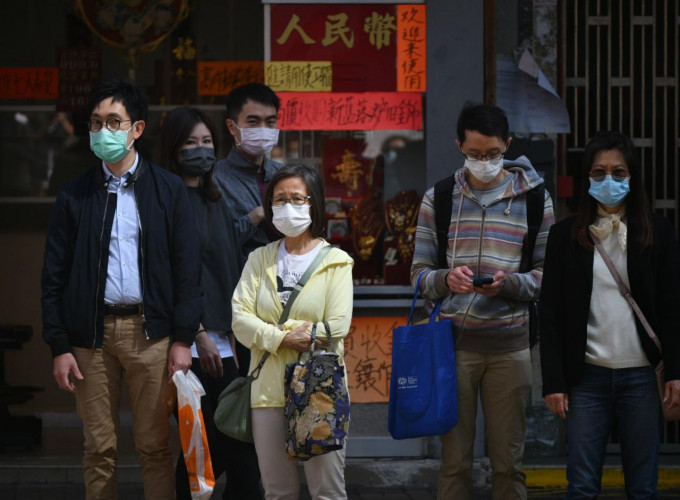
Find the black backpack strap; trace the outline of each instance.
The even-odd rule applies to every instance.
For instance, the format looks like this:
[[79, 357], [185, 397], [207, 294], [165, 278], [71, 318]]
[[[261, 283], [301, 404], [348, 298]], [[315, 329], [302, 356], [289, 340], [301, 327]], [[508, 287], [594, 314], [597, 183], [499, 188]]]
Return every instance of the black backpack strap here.
[[446, 257], [446, 252], [448, 244], [448, 233], [451, 221], [453, 187], [455, 182], [454, 175], [448, 177], [437, 182], [434, 187], [434, 203], [435, 219], [437, 239], [437, 248], [438, 254], [437, 267], [441, 269], [446, 269], [449, 267]]
[[527, 192], [527, 219], [528, 231], [523, 244], [522, 251], [522, 256], [520, 268], [520, 272], [529, 272], [532, 268], [533, 255], [537, 236], [544, 216], [545, 193], [545, 184], [542, 183]]

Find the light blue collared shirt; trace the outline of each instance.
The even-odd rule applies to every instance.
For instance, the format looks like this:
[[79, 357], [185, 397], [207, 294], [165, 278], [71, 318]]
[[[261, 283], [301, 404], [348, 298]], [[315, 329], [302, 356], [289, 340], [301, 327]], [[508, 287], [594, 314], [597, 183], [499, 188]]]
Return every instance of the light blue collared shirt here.
[[138, 166], [139, 157], [136, 152], [135, 161], [129, 171], [122, 175], [122, 179], [114, 176], [102, 161], [105, 176], [108, 180], [107, 192], [117, 194], [116, 212], [114, 216], [110, 239], [106, 286], [104, 300], [106, 304], [137, 304], [142, 302], [141, 278], [139, 270], [139, 237], [140, 231], [134, 193], [132, 184], [126, 185]]

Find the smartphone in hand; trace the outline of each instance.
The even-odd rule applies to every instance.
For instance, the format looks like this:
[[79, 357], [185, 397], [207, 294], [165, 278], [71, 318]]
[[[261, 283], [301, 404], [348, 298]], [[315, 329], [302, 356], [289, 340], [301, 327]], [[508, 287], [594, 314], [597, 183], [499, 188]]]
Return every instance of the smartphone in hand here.
[[472, 284], [474, 287], [478, 287], [487, 284], [492, 284], [494, 281], [493, 277], [473, 277], [472, 280]]

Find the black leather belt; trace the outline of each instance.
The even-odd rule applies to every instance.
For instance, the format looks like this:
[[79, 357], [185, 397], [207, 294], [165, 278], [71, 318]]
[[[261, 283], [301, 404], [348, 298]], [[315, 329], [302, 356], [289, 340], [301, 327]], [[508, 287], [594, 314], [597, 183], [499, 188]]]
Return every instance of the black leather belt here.
[[117, 304], [115, 305], [105, 305], [104, 316], [128, 316], [137, 315], [141, 313], [141, 304]]

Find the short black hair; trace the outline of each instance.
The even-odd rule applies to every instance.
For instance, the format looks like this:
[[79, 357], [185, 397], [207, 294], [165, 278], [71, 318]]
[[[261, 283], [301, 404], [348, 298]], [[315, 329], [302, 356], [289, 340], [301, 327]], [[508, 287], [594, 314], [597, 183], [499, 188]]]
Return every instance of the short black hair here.
[[250, 100], [264, 105], [273, 106], [278, 113], [280, 105], [280, 99], [272, 89], [266, 85], [254, 82], [245, 84], [235, 88], [227, 95], [226, 100], [227, 117], [233, 121], [236, 122], [241, 111], [246, 102]]
[[509, 136], [509, 126], [506, 114], [500, 107], [485, 104], [466, 103], [459, 115], [457, 126], [457, 136], [461, 144], [465, 142], [465, 130], [476, 131], [485, 136], [501, 138], [503, 142], [506, 142]]
[[319, 237], [324, 234], [325, 226], [325, 193], [323, 181], [317, 170], [311, 167], [300, 164], [292, 164], [279, 169], [272, 177], [268, 185], [265, 196], [264, 209], [266, 220], [273, 226], [272, 221], [273, 217], [272, 204], [273, 193], [276, 186], [280, 181], [292, 177], [297, 177], [302, 179], [306, 186], [311, 203], [310, 214], [312, 221], [311, 228], [311, 232], [314, 237]]
[[125, 108], [133, 123], [140, 120], [147, 121], [148, 113], [148, 98], [145, 92], [131, 81], [126, 79], [114, 77], [114, 78], [104, 79], [95, 84], [89, 96], [88, 105], [89, 115], [104, 100], [112, 96], [112, 102], [120, 102]]

